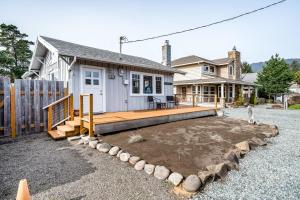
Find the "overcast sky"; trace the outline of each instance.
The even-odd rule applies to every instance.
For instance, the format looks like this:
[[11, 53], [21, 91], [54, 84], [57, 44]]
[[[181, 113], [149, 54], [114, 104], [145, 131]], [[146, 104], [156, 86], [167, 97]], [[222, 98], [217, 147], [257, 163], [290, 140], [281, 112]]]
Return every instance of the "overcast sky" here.
[[[228, 0], [224, 1], [218, 0], [151, 0], [147, 1], [137, 0], [97, 0], [87, 0], [83, 1], [75, 0], [53, 0], [49, 1], [21, 0], [0, 0], [0, 23], [14, 24], [23, 32], [27, 33], [33, 42], [38, 35], [42, 35], [103, 49], [119, 52], [118, 39], [120, 35], [125, 35], [129, 40], [133, 40], [199, 26], [255, 9], [277, 1], [278, 0]], [[170, 40], [172, 47], [172, 59], [194, 54], [205, 58], [212, 59], [226, 57], [228, 51], [235, 45], [242, 54], [242, 60], [250, 63], [269, 59], [271, 55], [277, 53], [286, 58], [300, 58], [300, 0], [289, 0], [284, 3], [255, 14], [212, 27], [178, 35], [139, 43], [128, 44], [124, 46], [123, 53], [145, 57], [161, 63], [161, 46], [166, 39]]]

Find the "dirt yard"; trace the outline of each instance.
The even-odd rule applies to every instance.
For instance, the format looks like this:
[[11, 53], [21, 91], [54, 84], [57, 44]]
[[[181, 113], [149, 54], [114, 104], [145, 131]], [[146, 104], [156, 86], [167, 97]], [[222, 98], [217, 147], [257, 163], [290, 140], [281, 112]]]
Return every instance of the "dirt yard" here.
[[[144, 159], [149, 163], [157, 165], [163, 165], [174, 171], [180, 172], [185, 176], [196, 173], [201, 169], [210, 164], [218, 164], [221, 160], [224, 154], [232, 145], [245, 140], [249, 140], [255, 136], [261, 138], [263, 138], [262, 132], [267, 132], [272, 130], [266, 125], [255, 126], [249, 124], [245, 121], [230, 118], [207, 117], [201, 118], [176, 122], [138, 129], [138, 130], [127, 131], [104, 136], [101, 138], [105, 142], [119, 146], [131, 153]], [[128, 141], [129, 137], [135, 134], [143, 135], [141, 136], [146, 140], [139, 143], [129, 144]]]

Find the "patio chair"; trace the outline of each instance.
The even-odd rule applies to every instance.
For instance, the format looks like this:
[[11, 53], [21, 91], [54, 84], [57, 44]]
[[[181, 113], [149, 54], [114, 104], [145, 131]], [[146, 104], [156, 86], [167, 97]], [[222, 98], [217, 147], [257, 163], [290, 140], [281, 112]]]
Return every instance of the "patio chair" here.
[[157, 103], [161, 103], [161, 100], [152, 96], [148, 96], [147, 101], [148, 99], [148, 108], [151, 109], [151, 105], [152, 105], [152, 109], [158, 108], [157, 107]]
[[174, 96], [166, 96], [166, 98], [167, 108], [171, 108], [169, 106], [170, 104], [172, 109], [172, 104], [174, 108], [176, 104], [176, 101]]

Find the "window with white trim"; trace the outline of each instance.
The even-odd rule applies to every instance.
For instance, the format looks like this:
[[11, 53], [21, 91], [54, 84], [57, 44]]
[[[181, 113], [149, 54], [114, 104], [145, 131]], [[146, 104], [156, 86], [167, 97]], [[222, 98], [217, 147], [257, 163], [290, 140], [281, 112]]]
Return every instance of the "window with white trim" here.
[[99, 85], [100, 83], [100, 79], [99, 81], [100, 76], [99, 72], [94, 72], [86, 70], [84, 74], [84, 81], [85, 85]]
[[210, 73], [214, 74], [215, 72], [215, 67], [214, 66], [210, 66]]
[[144, 75], [143, 78], [143, 93], [146, 94], [152, 94], [153, 92], [153, 78], [152, 76]]
[[156, 94], [162, 94], [162, 77], [155, 77], [156, 83], [155, 81], [156, 89]]
[[204, 64], [203, 71], [205, 72], [209, 72], [209, 66], [205, 65]]
[[195, 94], [196, 94], [196, 86], [192, 86], [192, 93]]
[[208, 86], [204, 86], [204, 92], [203, 93], [204, 95], [208, 95], [209, 93], [209, 87]]
[[138, 74], [132, 74], [132, 94], [139, 94], [140, 92], [140, 75]]
[[158, 95], [163, 95], [164, 87], [163, 83], [164, 79], [164, 75], [153, 74], [138, 72], [130, 72], [130, 87], [131, 95], [138, 96]]

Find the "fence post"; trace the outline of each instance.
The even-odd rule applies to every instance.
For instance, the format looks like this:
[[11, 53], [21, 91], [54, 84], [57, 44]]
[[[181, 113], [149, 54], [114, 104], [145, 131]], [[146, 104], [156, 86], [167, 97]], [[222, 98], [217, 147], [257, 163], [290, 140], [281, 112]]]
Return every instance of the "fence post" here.
[[70, 116], [70, 119], [73, 120], [74, 120], [74, 113], [73, 98], [73, 94], [71, 94], [69, 100], [69, 107], [70, 111], [69, 109], [70, 114], [69, 112]]
[[53, 108], [54, 107], [50, 106], [48, 108], [48, 131], [51, 131], [52, 129], [52, 123], [53, 119], [52, 121], [53, 113]]
[[12, 138], [15, 138], [16, 136], [16, 119], [15, 104], [15, 86], [13, 85], [12, 84], [10, 88], [11, 104], [11, 108], [10, 106], [11, 112], [11, 134]]
[[93, 94], [90, 94], [89, 97], [89, 137], [94, 137], [93, 128]]
[[[68, 117], [68, 99], [67, 99], [65, 100], [64, 101], [64, 118]], [[68, 96], [68, 88], [64, 88], [64, 96]]]
[[83, 115], [83, 97], [84, 96], [80, 95], [80, 102], [79, 111], [80, 125], [80, 133], [83, 134], [81, 132], [83, 128], [83, 119], [82, 121]]

